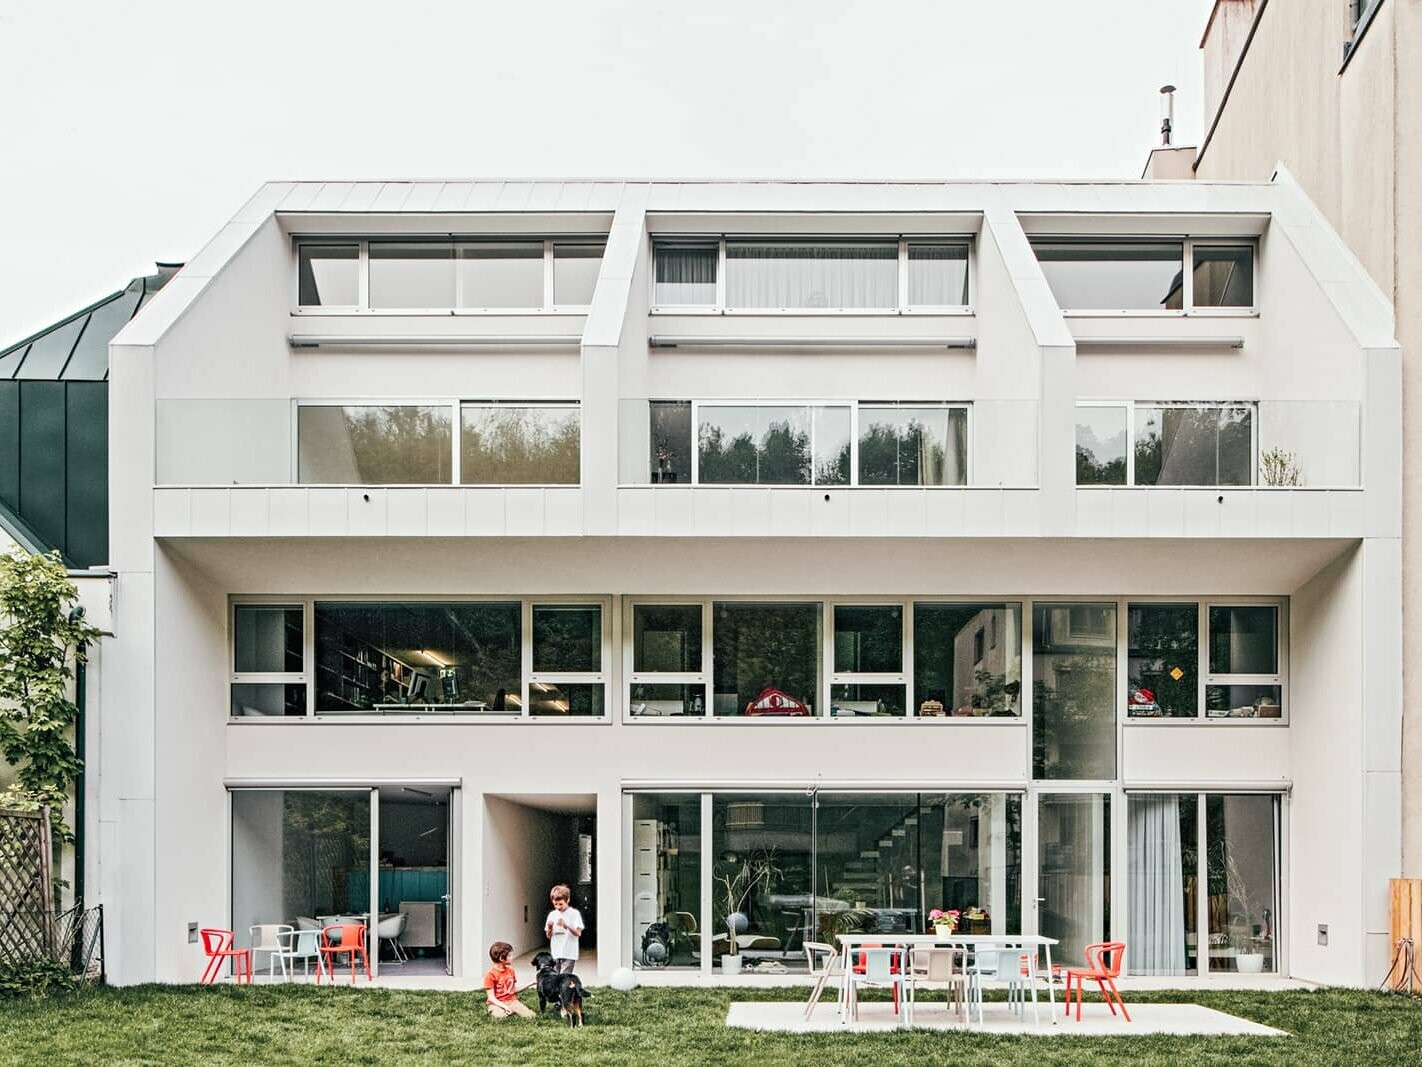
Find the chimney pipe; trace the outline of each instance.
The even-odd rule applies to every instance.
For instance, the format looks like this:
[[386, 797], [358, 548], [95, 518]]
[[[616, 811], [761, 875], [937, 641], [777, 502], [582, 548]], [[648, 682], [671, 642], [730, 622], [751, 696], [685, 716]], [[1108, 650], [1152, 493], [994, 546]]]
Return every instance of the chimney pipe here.
[[1160, 89], [1162, 100], [1161, 106], [1162, 110], [1162, 119], [1161, 128], [1162, 146], [1169, 148], [1172, 144], [1173, 120], [1173, 97], [1176, 90], [1175, 86], [1167, 84]]

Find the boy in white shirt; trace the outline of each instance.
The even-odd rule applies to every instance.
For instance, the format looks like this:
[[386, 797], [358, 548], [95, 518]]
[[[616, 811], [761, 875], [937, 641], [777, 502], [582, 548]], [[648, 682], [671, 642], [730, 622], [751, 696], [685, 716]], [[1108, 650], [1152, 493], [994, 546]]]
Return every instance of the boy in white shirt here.
[[578, 910], [570, 906], [571, 892], [568, 885], [558, 884], [551, 888], [550, 897], [553, 907], [545, 923], [545, 933], [549, 941], [551, 954], [556, 962], [558, 974], [570, 974], [574, 972], [579, 954], [579, 939], [584, 927], [584, 922]]

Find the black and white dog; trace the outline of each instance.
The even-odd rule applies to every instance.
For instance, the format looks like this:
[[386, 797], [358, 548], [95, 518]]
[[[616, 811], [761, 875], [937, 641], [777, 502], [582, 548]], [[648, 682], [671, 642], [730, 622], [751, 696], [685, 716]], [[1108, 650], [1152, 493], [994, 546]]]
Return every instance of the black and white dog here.
[[536, 981], [540, 1015], [549, 1004], [558, 1006], [562, 1018], [566, 1020], [570, 1028], [584, 1025], [583, 1002], [589, 996], [576, 974], [559, 974], [557, 962], [548, 951], [536, 953], [532, 962], [537, 975]]

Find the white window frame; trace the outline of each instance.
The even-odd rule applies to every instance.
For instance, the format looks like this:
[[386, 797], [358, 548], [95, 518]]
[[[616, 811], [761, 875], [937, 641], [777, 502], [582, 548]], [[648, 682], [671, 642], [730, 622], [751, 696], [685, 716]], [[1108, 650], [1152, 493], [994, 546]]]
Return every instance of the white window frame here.
[[[929, 314], [934, 315], [972, 315], [977, 281], [976, 262], [976, 242], [972, 234], [899, 234], [893, 235], [817, 234], [800, 237], [779, 234], [737, 235], [679, 234], [653, 234], [650, 239], [649, 304], [651, 314], [764, 315], [846, 315], [869, 316]], [[855, 244], [888, 246], [896, 244], [898, 249], [897, 298], [894, 306], [855, 308], [743, 308], [726, 306], [727, 242], [734, 243], [762, 241], [768, 243], [802, 242], [807, 245]], [[703, 241], [718, 248], [715, 304], [659, 304], [657, 300], [656, 255], [658, 241]], [[965, 245], [969, 303], [960, 305], [912, 305], [908, 303], [908, 249], [910, 245]]]
[[[1075, 488], [1083, 491], [1134, 489], [1157, 489], [1170, 490], [1193, 489], [1245, 490], [1260, 488], [1259, 400], [1205, 401], [1175, 401], [1080, 399], [1075, 402], [1074, 409], [1085, 408], [1124, 408], [1126, 412], [1126, 482], [1122, 484], [1076, 483]], [[1251, 410], [1251, 482], [1246, 485], [1137, 485], [1135, 468], [1136, 412], [1137, 408], [1180, 408], [1196, 410], [1204, 409], [1247, 408]]]
[[[614, 632], [611, 596], [582, 594], [535, 596], [484, 594], [454, 594], [439, 596], [410, 596], [358, 594], [279, 596], [241, 594], [229, 596], [227, 646], [229, 681], [226, 706], [228, 723], [383, 723], [400, 722], [449, 724], [482, 723], [523, 723], [606, 724], [614, 721], [612, 673]], [[409, 705], [412, 711], [386, 712], [317, 711], [316, 702], [315, 611], [317, 602], [334, 604], [354, 602], [404, 604], [518, 603], [520, 607], [520, 708], [504, 713], [459, 714], [440, 710], [440, 704]], [[237, 674], [232, 668], [235, 664], [235, 615], [238, 606], [303, 607], [303, 673], [290, 675]], [[532, 615], [534, 606], [598, 605], [601, 610], [600, 670], [594, 672], [532, 672]], [[234, 717], [231, 713], [231, 685], [256, 681], [305, 684], [307, 713], [303, 716]], [[530, 711], [530, 687], [536, 682], [551, 684], [601, 684], [604, 690], [602, 716], [533, 716]]]
[[[1098, 243], [1181, 243], [1182, 305], [1181, 309], [1145, 308], [1058, 308], [1063, 317], [1097, 318], [1106, 317], [1173, 318], [1192, 317], [1257, 317], [1259, 313], [1259, 250], [1257, 238], [1248, 236], [1232, 236], [1210, 237], [1175, 234], [1134, 234], [1030, 233], [1029, 240], [1035, 248], [1036, 242], [1079, 241], [1085, 240]], [[1251, 304], [1246, 307], [1197, 306], [1194, 301], [1193, 283], [1195, 245], [1207, 247], [1249, 247], [1252, 253], [1251, 276]]]
[[[554, 304], [554, 245], [597, 245], [606, 250], [607, 234], [570, 234], [555, 236], [504, 234], [393, 234], [371, 237], [303, 235], [293, 238], [291, 275], [295, 297], [291, 309], [292, 315], [369, 315], [392, 316], [423, 315], [586, 315], [591, 305]], [[456, 307], [372, 307], [370, 303], [369, 270], [371, 243], [419, 243], [423, 241], [436, 244], [451, 243], [454, 249], [453, 265], [458, 263], [458, 247], [462, 244], [480, 244], [543, 245], [543, 291], [540, 305], [508, 307], [459, 307], [459, 272], [455, 269]], [[357, 262], [359, 305], [302, 305], [299, 301], [299, 250], [303, 245], [324, 246], [358, 246]]]
[[[623, 607], [624, 618], [623, 633], [623, 673], [626, 681], [623, 687], [623, 704], [628, 722], [655, 719], [702, 721], [711, 716], [712, 692], [712, 599], [695, 596], [666, 596], [662, 597], [625, 597]], [[670, 606], [699, 607], [701, 614], [701, 670], [694, 672], [669, 672], [637, 671], [635, 664], [635, 625], [636, 609], [641, 606]], [[703, 708], [701, 716], [691, 714], [667, 716], [637, 715], [632, 712], [632, 687], [639, 685], [660, 685], [701, 686]]]
[[[826, 716], [835, 719], [833, 689], [839, 685], [898, 685], [903, 691], [904, 716], [890, 716], [895, 718], [916, 716], [916, 710], [913, 706], [912, 659], [913, 604], [896, 598], [876, 601], [860, 601], [832, 600], [825, 603], [822, 627], [825, 638], [825, 661], [823, 673], [829, 680], [829, 691], [824, 702]], [[843, 608], [899, 608], [901, 620], [900, 638], [901, 650], [899, 670], [895, 672], [836, 672], [835, 667], [835, 617], [838, 609]]]
[[[929, 400], [760, 399], [713, 398], [697, 399], [651, 397], [650, 402], [688, 402], [691, 410], [691, 479], [688, 486], [789, 489], [794, 490], [837, 490], [861, 487], [859, 465], [860, 409], [885, 407], [961, 409], [965, 414], [965, 433], [964, 482], [960, 484], [930, 485], [877, 485], [864, 487], [874, 489], [938, 490], [961, 490], [974, 485], [973, 456], [973, 406], [972, 402]], [[700, 477], [699, 430], [701, 411], [707, 408], [758, 408], [811, 409], [811, 452], [815, 451], [813, 408], [847, 408], [850, 413], [850, 480], [846, 484], [808, 483], [741, 483], [703, 482]], [[677, 483], [651, 483], [650, 484], [677, 486]]]
[[488, 407], [531, 407], [557, 409], [577, 409], [579, 420], [579, 453], [581, 458], [583, 443], [582, 403], [578, 399], [560, 398], [512, 398], [468, 397], [454, 398], [444, 397], [361, 398], [291, 398], [290, 483], [294, 486], [329, 488], [366, 488], [360, 483], [303, 482], [300, 478], [300, 409], [307, 407], [449, 407], [451, 415], [451, 480], [446, 482], [400, 483], [375, 483], [378, 488], [446, 487], [457, 488], [551, 488], [572, 489], [581, 487], [581, 461], [578, 483], [462, 483], [461, 459], [462, 451], [462, 410], [465, 406]]

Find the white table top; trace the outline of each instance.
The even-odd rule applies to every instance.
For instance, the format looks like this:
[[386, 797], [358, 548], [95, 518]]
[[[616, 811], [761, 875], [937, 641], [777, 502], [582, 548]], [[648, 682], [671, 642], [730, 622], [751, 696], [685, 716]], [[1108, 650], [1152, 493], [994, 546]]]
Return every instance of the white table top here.
[[957, 935], [886, 933], [872, 934], [846, 934], [836, 935], [840, 944], [846, 947], [852, 947], [869, 945], [883, 947], [906, 946], [931, 946], [935, 945], [976, 947], [1017, 946], [1053, 946], [1059, 944], [1059, 940], [1041, 935]]

